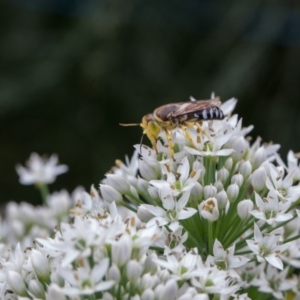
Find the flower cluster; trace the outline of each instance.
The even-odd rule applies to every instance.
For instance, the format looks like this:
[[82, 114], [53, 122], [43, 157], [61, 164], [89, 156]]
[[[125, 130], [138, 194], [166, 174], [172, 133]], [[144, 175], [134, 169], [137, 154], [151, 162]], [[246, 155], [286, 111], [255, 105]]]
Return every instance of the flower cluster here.
[[35, 184], [40, 188], [44, 202], [43, 206], [35, 208], [27, 204], [8, 203], [6, 219], [2, 221], [0, 252], [0, 299], [141, 299], [200, 300], [213, 299], [298, 299], [300, 280], [295, 269], [300, 268], [300, 227], [298, 206], [300, 201], [300, 171], [297, 154], [289, 151], [286, 165], [278, 154], [279, 145], [263, 143], [259, 137], [252, 143], [248, 135], [254, 126], [242, 127], [242, 120], [232, 113], [236, 104], [236, 99], [231, 99], [221, 105], [225, 120], [202, 121], [203, 133], [191, 126], [184, 131], [176, 128], [171, 133], [175, 154], [171, 156], [166, 135], [162, 132], [157, 143], [158, 153], [150, 147], [137, 145], [130, 161], [127, 157], [125, 163], [119, 160], [102, 181], [98, 189], [92, 186], [90, 194], [79, 188], [71, 195], [64, 191], [51, 194], [44, 188], [59, 175], [67, 170], [66, 166], [58, 166], [56, 156], [44, 161], [36, 154], [32, 155], [27, 168], [17, 166], [21, 184]]

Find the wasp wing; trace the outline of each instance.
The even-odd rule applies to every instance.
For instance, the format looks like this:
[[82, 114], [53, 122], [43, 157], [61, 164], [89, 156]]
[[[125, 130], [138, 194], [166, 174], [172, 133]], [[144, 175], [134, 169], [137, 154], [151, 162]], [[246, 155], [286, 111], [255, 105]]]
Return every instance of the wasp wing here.
[[219, 107], [221, 104], [221, 102], [218, 97], [214, 99], [210, 100], [199, 100], [195, 101], [187, 102], [180, 103], [180, 107], [175, 111], [173, 112], [172, 117], [179, 117], [179, 116], [198, 111], [200, 111], [213, 107]]

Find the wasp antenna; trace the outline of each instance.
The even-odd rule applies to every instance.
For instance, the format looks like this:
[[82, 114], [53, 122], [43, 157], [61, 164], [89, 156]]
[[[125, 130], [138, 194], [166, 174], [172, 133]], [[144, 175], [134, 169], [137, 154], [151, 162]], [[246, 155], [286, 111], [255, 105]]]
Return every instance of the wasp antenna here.
[[118, 124], [125, 127], [128, 126], [140, 126], [140, 124], [138, 123], [130, 123], [128, 124], [120, 123]]

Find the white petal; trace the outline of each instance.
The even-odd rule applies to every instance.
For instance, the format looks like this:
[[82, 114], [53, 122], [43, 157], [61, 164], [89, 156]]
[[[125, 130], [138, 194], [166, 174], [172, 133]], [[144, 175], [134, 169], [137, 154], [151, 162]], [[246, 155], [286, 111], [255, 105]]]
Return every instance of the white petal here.
[[181, 210], [178, 215], [177, 217], [179, 221], [180, 220], [186, 219], [194, 215], [197, 211], [196, 209], [192, 208], [186, 208], [182, 210]]
[[190, 168], [188, 160], [186, 156], [181, 160], [181, 161], [179, 166], [177, 170], [177, 171], [180, 175], [181, 174], [180, 179], [183, 183], [184, 182], [188, 179], [189, 175], [189, 170]]
[[267, 256], [264, 258], [273, 266], [281, 270], [283, 270], [283, 264], [281, 259], [274, 254]]
[[185, 191], [179, 200], [178, 199], [177, 205], [178, 209], [181, 209], [186, 206], [187, 203], [189, 199], [190, 195], [190, 189], [189, 191]]
[[145, 208], [151, 213], [156, 216], [160, 216], [161, 217], [165, 216], [165, 210], [159, 207], [151, 205], [146, 204], [142, 204], [143, 207]]
[[223, 112], [225, 116], [226, 115], [232, 112], [234, 109], [237, 103], [237, 99], [236, 98], [232, 98], [228, 100], [223, 103], [222, 104], [220, 108]]

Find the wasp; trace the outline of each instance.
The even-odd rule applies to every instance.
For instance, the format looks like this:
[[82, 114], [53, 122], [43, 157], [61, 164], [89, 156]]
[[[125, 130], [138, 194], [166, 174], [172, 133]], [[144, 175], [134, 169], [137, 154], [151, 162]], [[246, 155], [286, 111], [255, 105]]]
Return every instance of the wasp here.
[[174, 144], [173, 144], [170, 131], [176, 128], [182, 129], [190, 143], [196, 148], [187, 128], [197, 126], [197, 132], [207, 135], [201, 125], [203, 121], [210, 120], [220, 120], [224, 119], [224, 113], [220, 108], [221, 102], [218, 96], [213, 99], [207, 100], [194, 100], [187, 102], [172, 103], [161, 106], [155, 109], [153, 113], [150, 113], [144, 116], [141, 123], [127, 124], [119, 124], [122, 126], [141, 126], [143, 129], [143, 135], [147, 135], [157, 154], [158, 154], [158, 150], [156, 144], [162, 130], [166, 133], [171, 157], [174, 158]]

